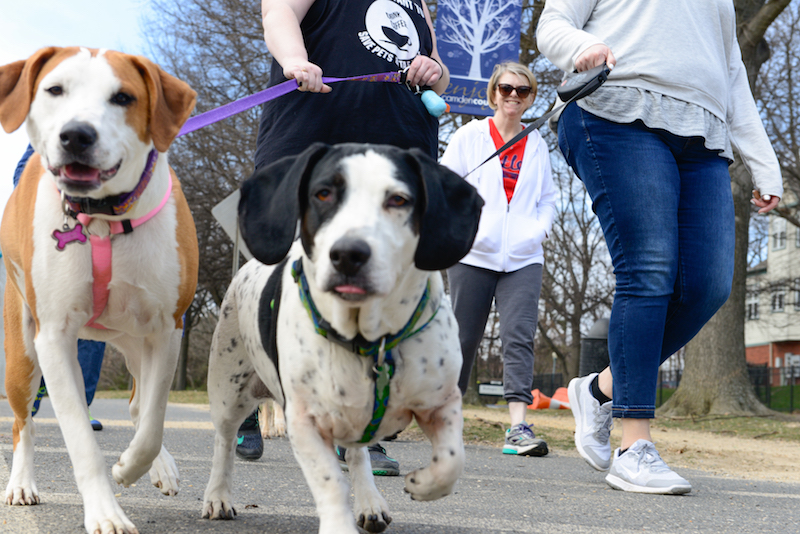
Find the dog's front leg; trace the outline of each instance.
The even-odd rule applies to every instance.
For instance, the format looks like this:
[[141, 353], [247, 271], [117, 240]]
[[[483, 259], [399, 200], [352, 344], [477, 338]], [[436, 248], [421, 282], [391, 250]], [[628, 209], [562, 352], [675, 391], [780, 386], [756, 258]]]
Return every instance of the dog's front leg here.
[[347, 448], [346, 459], [352, 482], [355, 496], [354, 513], [358, 526], [369, 532], [383, 532], [392, 521], [391, 517], [388, 511], [388, 505], [375, 486], [368, 449], [364, 447]]
[[[34, 475], [34, 425], [31, 411], [41, 378], [41, 372], [35, 363], [35, 350], [33, 346], [33, 329], [29, 311], [23, 304], [18, 292], [9, 285], [5, 293], [5, 337], [4, 341], [7, 366], [5, 380], [9, 404], [13, 411], [15, 419], [13, 425], [13, 461], [5, 496], [5, 503], [11, 505], [33, 505], [39, 503], [39, 497]], [[23, 330], [23, 325], [31, 325], [28, 329]], [[24, 313], [14, 312], [22, 308]]]
[[137, 431], [129, 445], [112, 468], [112, 474], [116, 482], [126, 487], [135, 482], [155, 465], [155, 469], [151, 474], [151, 480], [165, 495], [175, 495], [178, 491], [179, 477], [175, 463], [171, 456], [162, 445], [164, 421], [169, 391], [177, 364], [181, 333], [178, 329], [153, 335], [144, 339], [123, 338], [115, 341], [125, 354], [128, 365], [136, 381], [136, 388], [130, 406], [130, 413]]
[[303, 408], [287, 404], [286, 415], [289, 436], [296, 459], [300, 465], [315, 501], [320, 521], [319, 534], [357, 534], [355, 522], [348, 505], [348, 486], [333, 448], [332, 437], [322, 436], [312, 416]]
[[460, 393], [457, 388], [447, 397], [445, 405], [429, 412], [415, 413], [415, 417], [420, 427], [432, 443], [432, 461], [429, 466], [409, 473], [405, 478], [405, 491], [411, 495], [412, 499], [424, 501], [438, 499], [450, 494], [456, 481], [463, 471], [465, 456], [462, 437], [463, 421], [461, 406], [462, 401]]
[[46, 356], [39, 359], [46, 382], [50, 399], [61, 429], [72, 464], [78, 488], [83, 500], [85, 512], [84, 523], [87, 532], [94, 534], [95, 532], [136, 533], [137, 529], [124, 513], [115, 498], [106, 470], [104, 456], [97, 443], [89, 420], [82, 374], [77, 358], [77, 338], [65, 335], [60, 329], [42, 328], [35, 342], [37, 354]]

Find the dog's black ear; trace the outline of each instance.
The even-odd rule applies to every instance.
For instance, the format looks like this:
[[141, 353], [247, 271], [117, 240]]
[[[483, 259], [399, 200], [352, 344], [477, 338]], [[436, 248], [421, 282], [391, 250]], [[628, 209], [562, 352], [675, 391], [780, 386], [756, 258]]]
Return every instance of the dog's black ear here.
[[453, 171], [439, 164], [420, 149], [410, 149], [409, 156], [420, 170], [425, 196], [425, 207], [419, 228], [420, 238], [415, 255], [415, 264], [417, 268], [430, 271], [445, 269], [455, 264], [469, 252], [477, 232], [483, 200], [474, 187]]
[[286, 256], [294, 240], [301, 209], [300, 198], [304, 193], [309, 178], [317, 162], [326, 154], [331, 147], [322, 143], [315, 143], [299, 155], [286, 157], [258, 170], [242, 184], [238, 211], [240, 231], [247, 247], [256, 259], [268, 265], [276, 264]]

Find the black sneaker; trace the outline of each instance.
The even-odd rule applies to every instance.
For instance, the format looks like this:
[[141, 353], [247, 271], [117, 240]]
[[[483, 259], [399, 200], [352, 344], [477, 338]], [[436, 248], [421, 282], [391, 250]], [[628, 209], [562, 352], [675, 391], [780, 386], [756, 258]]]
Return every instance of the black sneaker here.
[[258, 420], [258, 409], [257, 409], [247, 417], [240, 427], [237, 433], [237, 438], [236, 455], [242, 459], [252, 461], [260, 459], [263, 454], [263, 441]]
[[[378, 476], [399, 476], [399, 462], [386, 454], [386, 450], [378, 443], [368, 447], [373, 475]], [[348, 471], [348, 467], [345, 458], [346, 449], [337, 445], [335, 448], [340, 465], [343, 471]]]
[[89, 411], [89, 419], [92, 427], [94, 431], [102, 431], [103, 427], [102, 423], [98, 420], [92, 417], [91, 413]]

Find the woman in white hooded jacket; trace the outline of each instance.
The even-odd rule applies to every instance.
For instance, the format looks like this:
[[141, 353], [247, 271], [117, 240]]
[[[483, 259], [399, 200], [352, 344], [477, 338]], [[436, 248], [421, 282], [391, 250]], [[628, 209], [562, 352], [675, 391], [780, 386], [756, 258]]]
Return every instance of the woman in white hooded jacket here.
[[499, 314], [504, 366], [504, 395], [509, 407], [511, 427], [507, 432], [503, 452], [507, 454], [542, 456], [548, 453], [547, 443], [537, 438], [525, 420], [526, 407], [532, 402], [533, 362], [533, 344], [537, 321], [544, 257], [542, 244], [550, 232], [555, 212], [556, 191], [552, 178], [548, 147], [537, 130], [471, 174], [466, 176], [507, 141], [523, 130], [521, 116], [531, 106], [536, 95], [536, 80], [528, 68], [517, 63], [503, 63], [496, 67], [489, 81], [487, 99], [495, 112], [494, 117], [468, 123], [454, 134], [440, 162], [463, 176], [476, 188], [485, 201], [476, 238], [469, 254], [448, 271], [451, 296], [460, 334], [463, 362], [459, 384], [462, 392], [466, 391], [474, 359], [483, 334], [493, 298], [496, 302]]

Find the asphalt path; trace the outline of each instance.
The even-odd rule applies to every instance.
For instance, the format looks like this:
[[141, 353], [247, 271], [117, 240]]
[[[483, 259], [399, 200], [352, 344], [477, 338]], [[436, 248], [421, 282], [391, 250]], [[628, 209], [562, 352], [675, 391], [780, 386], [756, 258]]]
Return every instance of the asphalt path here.
[[[466, 446], [466, 468], [452, 496], [430, 503], [412, 502], [403, 491], [403, 477], [376, 477], [377, 485], [389, 503], [393, 520], [386, 532], [397, 534], [591, 533], [602, 534], [701, 532], [728, 533], [800, 533], [800, 485], [719, 477], [705, 472], [682, 469], [679, 473], [692, 482], [694, 491], [685, 496], [655, 496], [614, 491], [604, 482], [604, 475], [590, 468], [573, 450], [552, 452], [544, 458], [520, 458], [503, 455], [498, 447]], [[151, 486], [148, 475], [129, 488], [117, 487], [119, 503], [142, 534], [181, 533], [231, 533], [307, 534], [317, 532], [318, 526], [313, 499], [286, 439], [266, 440], [264, 456], [257, 462], [235, 461], [237, 519], [230, 521], [210, 521], [201, 518], [202, 500], [211, 465], [213, 431], [207, 407], [171, 404], [168, 408], [164, 442], [176, 460], [181, 474], [180, 494], [168, 498]], [[36, 474], [41, 504], [32, 507], [0, 505], [0, 532], [19, 534], [55, 533], [78, 534], [83, 532], [83, 508], [63, 439], [49, 402], [45, 397], [36, 418]], [[103, 422], [105, 429], [94, 433], [110, 469], [133, 435], [125, 400], [94, 400], [91, 413]], [[401, 462], [401, 475], [426, 464], [431, 456], [428, 442], [406, 441], [401, 438], [386, 444], [389, 454]], [[0, 401], [0, 489], [7, 485], [12, 458], [12, 417], [7, 401]]]

